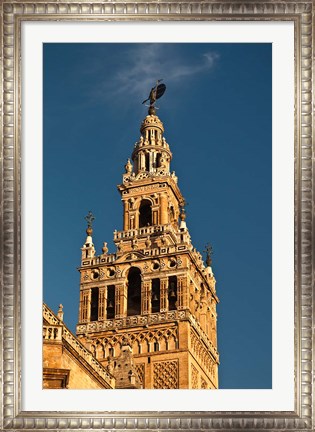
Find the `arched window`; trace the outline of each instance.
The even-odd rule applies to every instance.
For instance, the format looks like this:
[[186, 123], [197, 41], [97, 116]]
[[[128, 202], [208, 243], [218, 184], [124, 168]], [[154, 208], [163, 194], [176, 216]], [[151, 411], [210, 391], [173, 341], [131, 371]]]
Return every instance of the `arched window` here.
[[98, 302], [99, 294], [99, 289], [97, 286], [96, 288], [92, 288], [91, 299], [91, 315], [90, 317], [91, 321], [97, 321], [98, 319], [98, 310], [99, 300]]
[[177, 277], [175, 276], [170, 276], [169, 279], [168, 297], [169, 305], [169, 310], [175, 310], [177, 309], [176, 305], [177, 299]]
[[159, 168], [161, 165], [161, 155], [159, 152], [156, 156], [156, 168]]
[[109, 285], [107, 289], [107, 309], [106, 307], [107, 315], [107, 319], [111, 319], [115, 318], [115, 286], [113, 285]]
[[152, 215], [151, 202], [148, 200], [145, 199], [141, 201], [139, 212], [139, 228], [152, 225]]
[[150, 157], [149, 153], [146, 153], [145, 155], [146, 171], [149, 171], [150, 169]]
[[152, 312], [159, 312], [160, 310], [160, 280], [159, 278], [155, 278], [153, 279], [152, 280]]
[[127, 307], [127, 316], [136, 315], [141, 315], [141, 273], [140, 269], [136, 267], [132, 267], [129, 271], [128, 276], [128, 284]]

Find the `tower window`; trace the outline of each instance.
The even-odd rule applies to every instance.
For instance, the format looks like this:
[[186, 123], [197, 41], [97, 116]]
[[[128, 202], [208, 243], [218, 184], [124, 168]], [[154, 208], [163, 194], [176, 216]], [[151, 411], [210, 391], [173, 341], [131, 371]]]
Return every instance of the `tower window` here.
[[115, 287], [114, 285], [110, 285], [107, 289], [107, 319], [111, 319], [115, 318]]
[[162, 154], [158, 153], [156, 159], [156, 166], [158, 169], [161, 165], [161, 155]]
[[145, 156], [146, 167], [146, 171], [149, 171], [150, 169], [150, 156], [147, 152]]
[[175, 276], [170, 276], [169, 279], [168, 299], [169, 303], [169, 310], [175, 310], [177, 309], [176, 305], [177, 299], [177, 277]]
[[136, 315], [141, 315], [141, 273], [140, 269], [136, 267], [132, 267], [129, 271], [128, 278], [128, 285], [127, 308], [127, 316]]
[[99, 288], [92, 288], [91, 299], [91, 318], [90, 316], [91, 321], [97, 321], [98, 319], [98, 302], [99, 292]]
[[152, 312], [159, 312], [160, 310], [160, 279], [156, 278], [154, 279], [152, 279]]
[[152, 225], [152, 214], [151, 203], [149, 200], [143, 199], [140, 205], [139, 214], [139, 228]]
[[159, 343], [158, 342], [154, 342], [154, 350], [155, 352], [159, 351]]

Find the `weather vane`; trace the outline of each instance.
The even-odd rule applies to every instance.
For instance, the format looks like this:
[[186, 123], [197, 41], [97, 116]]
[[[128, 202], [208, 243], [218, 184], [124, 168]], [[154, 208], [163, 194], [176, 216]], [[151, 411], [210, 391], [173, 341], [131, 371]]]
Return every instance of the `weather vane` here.
[[205, 252], [207, 254], [206, 259], [206, 263], [208, 267], [210, 267], [212, 263], [211, 255], [213, 254], [213, 249], [211, 245], [209, 244], [211, 243], [207, 243], [205, 246], [205, 250], [202, 252]]
[[88, 225], [88, 228], [92, 228], [92, 224], [95, 219], [95, 218], [91, 211], [89, 211], [87, 217], [86, 215], [84, 219], [86, 220], [86, 221]]
[[164, 84], [160, 84], [163, 79], [158, 79], [156, 85], [151, 90], [148, 98], [142, 102], [142, 104], [147, 103], [145, 102], [150, 101], [149, 110], [148, 109], [149, 114], [155, 114], [155, 109], [156, 107], [154, 105], [157, 99], [159, 99], [164, 93], [166, 89], [166, 85]]

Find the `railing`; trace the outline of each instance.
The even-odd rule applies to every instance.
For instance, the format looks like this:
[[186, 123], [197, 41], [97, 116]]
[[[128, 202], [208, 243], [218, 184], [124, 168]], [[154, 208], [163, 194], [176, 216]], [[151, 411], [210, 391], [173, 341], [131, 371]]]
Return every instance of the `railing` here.
[[104, 263], [111, 263], [115, 261], [116, 259], [116, 254], [109, 254], [107, 255], [101, 255], [93, 258], [91, 264], [92, 265], [94, 265]]
[[60, 321], [54, 314], [47, 306], [48, 305], [43, 304], [43, 318], [51, 325], [60, 325]]
[[110, 330], [126, 328], [149, 325], [157, 323], [162, 323], [170, 321], [188, 319], [190, 314], [189, 310], [173, 310], [175, 311], [170, 311], [150, 314], [146, 315], [137, 315], [125, 317], [102, 321], [94, 322], [86, 324], [79, 324], [77, 327], [77, 333], [81, 334], [86, 332]]
[[156, 234], [160, 234], [170, 232], [176, 237], [180, 235], [180, 233], [176, 232], [173, 226], [169, 224], [167, 225], [155, 225], [144, 227], [137, 229], [128, 230], [122, 231], [115, 231], [114, 234], [114, 240], [126, 239], [131, 238]]
[[61, 341], [62, 339], [62, 326], [59, 326], [52, 325], [48, 326], [43, 326], [43, 339], [46, 341]]

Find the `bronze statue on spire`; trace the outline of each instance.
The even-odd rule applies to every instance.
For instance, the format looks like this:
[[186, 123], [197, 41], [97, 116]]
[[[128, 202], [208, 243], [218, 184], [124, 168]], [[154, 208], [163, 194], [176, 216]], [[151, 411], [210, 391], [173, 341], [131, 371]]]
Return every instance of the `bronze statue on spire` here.
[[142, 104], [147, 103], [145, 102], [150, 101], [150, 103], [148, 113], [151, 115], [155, 115], [155, 107], [154, 105], [157, 99], [159, 99], [164, 93], [166, 89], [166, 85], [164, 84], [160, 84], [163, 80], [162, 79], [158, 80], [155, 86], [151, 90], [148, 98], [142, 102]]

